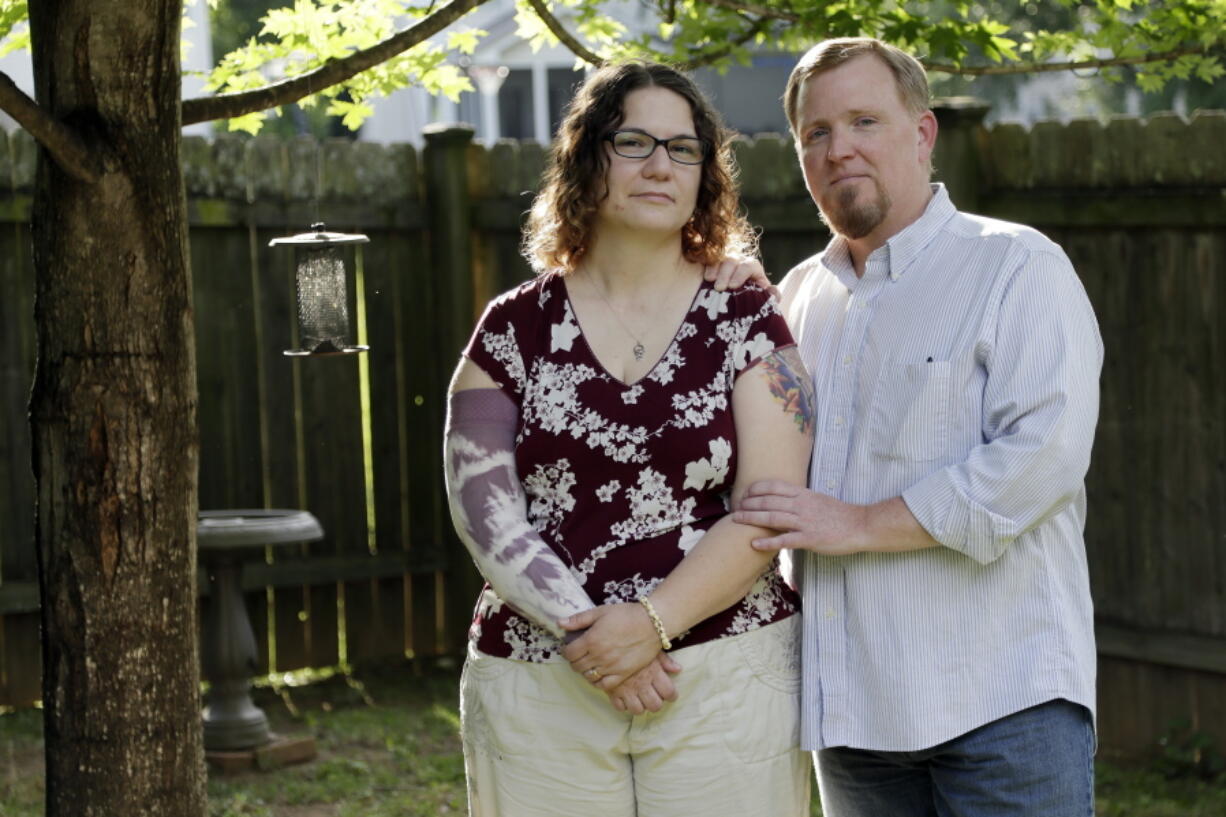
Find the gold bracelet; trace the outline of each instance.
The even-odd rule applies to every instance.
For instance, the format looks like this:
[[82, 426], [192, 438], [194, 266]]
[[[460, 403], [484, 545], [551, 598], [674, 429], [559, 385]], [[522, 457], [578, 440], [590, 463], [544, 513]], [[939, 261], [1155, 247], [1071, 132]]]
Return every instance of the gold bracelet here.
[[644, 608], [649, 616], [658, 636], [663, 650], [667, 650], [671, 649], [671, 644], [662, 621], [647, 596], [642, 596], [637, 600]]

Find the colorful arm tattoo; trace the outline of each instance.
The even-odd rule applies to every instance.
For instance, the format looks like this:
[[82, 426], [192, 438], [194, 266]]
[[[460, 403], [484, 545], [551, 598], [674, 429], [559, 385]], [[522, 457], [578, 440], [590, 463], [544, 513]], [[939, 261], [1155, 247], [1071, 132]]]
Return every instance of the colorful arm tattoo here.
[[812, 379], [805, 368], [797, 347], [789, 346], [773, 351], [762, 358], [759, 365], [763, 367], [771, 394], [783, 407], [784, 411], [792, 415], [798, 429], [802, 434], [811, 435], [814, 428], [816, 413], [815, 395]]

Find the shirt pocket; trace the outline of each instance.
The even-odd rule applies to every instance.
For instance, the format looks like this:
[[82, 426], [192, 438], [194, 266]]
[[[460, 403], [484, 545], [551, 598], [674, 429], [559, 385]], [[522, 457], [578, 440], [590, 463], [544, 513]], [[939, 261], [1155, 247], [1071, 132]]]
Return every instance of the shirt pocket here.
[[913, 363], [885, 362], [874, 390], [869, 417], [870, 449], [874, 455], [891, 460], [923, 462], [942, 457], [948, 447], [950, 399], [950, 363], [945, 360]]

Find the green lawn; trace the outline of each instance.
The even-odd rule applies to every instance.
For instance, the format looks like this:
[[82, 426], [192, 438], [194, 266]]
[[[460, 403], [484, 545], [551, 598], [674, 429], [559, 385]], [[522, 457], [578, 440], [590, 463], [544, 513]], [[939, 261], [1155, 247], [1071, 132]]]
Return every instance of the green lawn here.
[[[337, 675], [302, 686], [257, 689], [256, 698], [280, 733], [309, 732], [316, 737], [320, 754], [314, 761], [269, 773], [213, 774], [209, 782], [210, 817], [427, 817], [465, 813], [463, 763], [458, 735], [457, 672], [443, 668], [422, 674], [408, 666], [365, 671], [358, 677]], [[1206, 781], [1169, 763], [1151, 768], [1127, 767], [1101, 762], [1098, 766], [1098, 817], [1226, 817], [1226, 776]], [[6, 817], [42, 817], [41, 713], [35, 709], [0, 715], [0, 813]], [[812, 815], [821, 815], [815, 794]]]

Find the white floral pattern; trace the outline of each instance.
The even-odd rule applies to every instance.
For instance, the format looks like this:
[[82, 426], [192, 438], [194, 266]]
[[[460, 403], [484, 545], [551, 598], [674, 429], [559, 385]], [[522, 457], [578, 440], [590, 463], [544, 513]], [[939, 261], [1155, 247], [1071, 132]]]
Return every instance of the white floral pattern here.
[[551, 336], [551, 351], [565, 350], [570, 352], [574, 340], [582, 333], [568, 303], [565, 308], [563, 320], [553, 325]]
[[697, 501], [693, 496], [677, 502], [663, 474], [649, 467], [639, 472], [638, 487], [627, 488], [626, 492], [630, 505], [630, 516], [612, 526], [611, 531], [616, 538], [624, 542], [633, 539], [648, 539], [662, 534], [695, 520], [691, 514]]
[[575, 498], [569, 491], [577, 482], [568, 460], [564, 458], [551, 465], [535, 465], [532, 473], [522, 479], [525, 492], [531, 498], [528, 508], [528, 517], [538, 532], [556, 534], [563, 519], [575, 506]]
[[487, 354], [500, 363], [516, 388], [522, 389], [526, 383], [526, 378], [522, 360], [515, 336], [515, 330], [513, 326], [508, 326], [504, 334], [486, 333], [482, 334], [482, 343]]
[[606, 603], [633, 602], [643, 596], [648, 595], [664, 580], [660, 578], [644, 578], [639, 572], [628, 578], [620, 581], [607, 581], [603, 588]]
[[701, 538], [706, 531], [686, 525], [681, 528], [680, 535], [678, 541], [678, 548], [684, 553], [688, 554]]
[[702, 292], [696, 300], [693, 309], [705, 309], [709, 320], [714, 321], [719, 315], [727, 312], [729, 300], [732, 294], [728, 291], [720, 292], [713, 289]]
[[685, 471], [686, 475], [685, 488], [697, 490], [723, 482], [727, 475], [729, 467], [729, 462], [732, 452], [732, 447], [729, 441], [721, 437], [709, 442], [711, 456], [687, 463]]
[[772, 574], [768, 573], [759, 578], [739, 606], [731, 624], [731, 632], [738, 633], [750, 631], [773, 621], [776, 612], [784, 602], [782, 595], [784, 584], [770, 580]]

